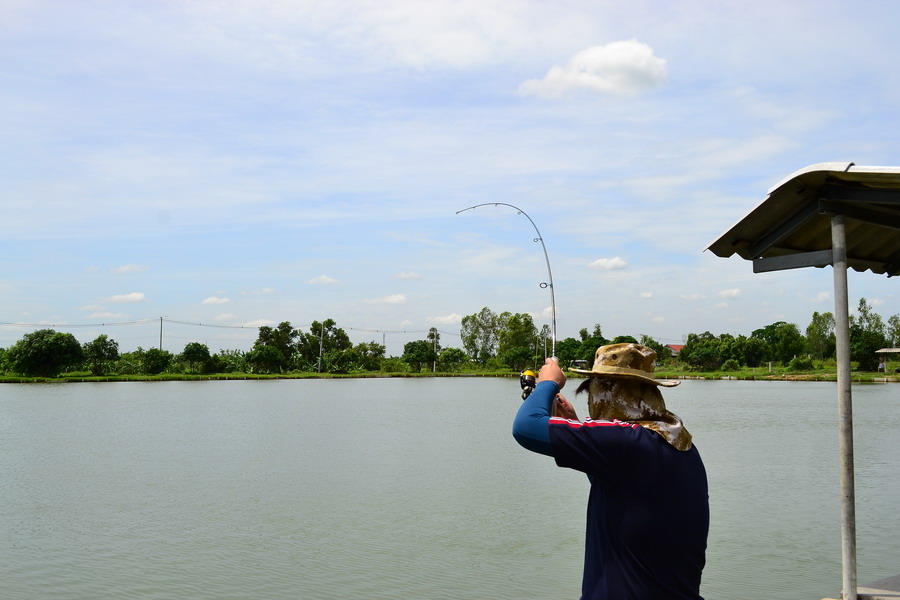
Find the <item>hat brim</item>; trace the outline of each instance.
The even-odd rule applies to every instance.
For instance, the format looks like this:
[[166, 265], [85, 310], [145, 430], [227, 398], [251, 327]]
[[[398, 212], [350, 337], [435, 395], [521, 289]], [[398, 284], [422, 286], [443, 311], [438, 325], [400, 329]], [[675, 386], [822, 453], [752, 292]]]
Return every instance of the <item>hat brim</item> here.
[[658, 386], [667, 387], [674, 387], [680, 384], [680, 381], [658, 379], [648, 376], [635, 373], [626, 373], [602, 370], [589, 370], [570, 368], [568, 371], [589, 376], [636, 380]]

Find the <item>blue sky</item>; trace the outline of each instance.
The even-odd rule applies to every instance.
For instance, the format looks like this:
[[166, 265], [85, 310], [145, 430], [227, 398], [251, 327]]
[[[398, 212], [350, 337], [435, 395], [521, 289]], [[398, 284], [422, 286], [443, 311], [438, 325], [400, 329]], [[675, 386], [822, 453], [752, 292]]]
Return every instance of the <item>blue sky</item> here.
[[[900, 166], [897, 2], [772, 2], [468, 1], [92, 1], [0, 0], [0, 251], [0, 323], [0, 348], [40, 326], [73, 332], [83, 342], [106, 332], [126, 350], [159, 344], [159, 318], [203, 325], [164, 324], [164, 347], [177, 353], [189, 340], [207, 343], [211, 350], [251, 347], [259, 325], [289, 321], [298, 328], [331, 317], [357, 341], [385, 342], [390, 355], [437, 326], [444, 346], [459, 346], [459, 319], [482, 309], [532, 313], [539, 326], [550, 321], [544, 256], [527, 219], [502, 205], [455, 213], [479, 203], [506, 202], [522, 208], [541, 229], [553, 269], [560, 339], [599, 322], [606, 336], [647, 334], [665, 343], [679, 343], [690, 332], [746, 334], [781, 319], [806, 327], [813, 312], [834, 311], [830, 268], [754, 275], [746, 260], [716, 258], [704, 248], [763, 200], [770, 186], [814, 162], [849, 161], [868, 166]], [[865, 296], [884, 318], [900, 312], [894, 283], [881, 275], [850, 273], [850, 306]]]

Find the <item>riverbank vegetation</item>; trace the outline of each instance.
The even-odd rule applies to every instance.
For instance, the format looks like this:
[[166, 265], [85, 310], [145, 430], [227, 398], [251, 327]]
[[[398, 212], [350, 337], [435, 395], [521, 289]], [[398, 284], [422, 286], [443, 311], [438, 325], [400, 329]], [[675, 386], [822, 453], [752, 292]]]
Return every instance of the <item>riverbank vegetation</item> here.
[[[288, 322], [259, 328], [257, 339], [250, 350], [221, 349], [213, 354], [205, 343], [190, 342], [177, 354], [157, 347], [120, 353], [118, 343], [104, 334], [82, 345], [72, 334], [44, 328], [27, 334], [9, 348], [0, 349], [0, 381], [94, 381], [341, 377], [509, 376], [540, 365], [552, 351], [549, 326], [536, 327], [530, 314], [496, 313], [487, 307], [462, 319], [460, 333], [462, 348], [442, 346], [440, 332], [432, 327], [424, 339], [407, 342], [402, 356], [386, 356], [384, 346], [373, 341], [354, 344], [334, 320], [314, 321], [307, 331], [296, 329]], [[719, 379], [790, 379], [835, 380], [835, 338], [833, 314], [814, 312], [804, 334], [795, 323], [776, 322], [753, 331], [750, 336], [712, 333], [689, 334], [682, 345], [665, 345], [646, 335], [605, 337], [598, 323], [556, 343], [556, 353], [562, 365], [591, 366], [596, 348], [609, 343], [638, 342], [654, 348], [658, 357], [657, 372], [661, 377]], [[900, 314], [883, 320], [862, 297], [850, 323], [850, 339], [855, 381], [877, 380], [896, 375], [900, 380], [900, 360], [879, 361], [898, 355], [876, 353], [880, 348], [900, 346]]]

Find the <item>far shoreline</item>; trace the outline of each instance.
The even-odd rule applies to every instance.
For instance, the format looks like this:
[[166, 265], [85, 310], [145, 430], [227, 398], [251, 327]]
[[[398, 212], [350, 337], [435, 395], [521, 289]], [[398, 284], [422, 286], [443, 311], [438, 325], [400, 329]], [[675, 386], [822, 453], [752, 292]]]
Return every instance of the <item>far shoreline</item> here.
[[[488, 372], [483, 373], [388, 373], [369, 372], [348, 374], [318, 373], [253, 374], [239, 373], [201, 374], [123, 375], [99, 375], [66, 374], [55, 377], [17, 376], [0, 375], [0, 384], [111, 383], [121, 382], [218, 381], [333, 379], [448, 378], [519, 378], [519, 373]], [[753, 373], [690, 373], [661, 371], [657, 373], [659, 380], [698, 381], [792, 381], [837, 383], [836, 373], [768, 373], [764, 375]], [[900, 376], [889, 376], [879, 373], [852, 373], [851, 383], [900, 383]], [[570, 379], [581, 379], [581, 375], [570, 375]]]

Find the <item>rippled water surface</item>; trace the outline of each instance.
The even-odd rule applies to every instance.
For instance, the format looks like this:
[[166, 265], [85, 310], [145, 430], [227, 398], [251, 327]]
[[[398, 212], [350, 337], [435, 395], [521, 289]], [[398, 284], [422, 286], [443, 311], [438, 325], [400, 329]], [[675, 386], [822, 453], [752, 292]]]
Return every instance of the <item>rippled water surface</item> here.
[[[394, 379], [0, 385], [0, 578], [4, 599], [114, 599], [579, 598], [587, 480], [517, 446], [508, 432], [520, 399], [517, 379]], [[709, 600], [833, 598], [841, 589], [836, 390], [829, 383], [689, 381], [665, 393], [670, 408], [682, 416], [705, 460], [710, 480], [712, 524], [702, 593]], [[853, 387], [860, 583], [900, 574], [900, 520], [895, 499], [900, 495], [900, 384]]]

